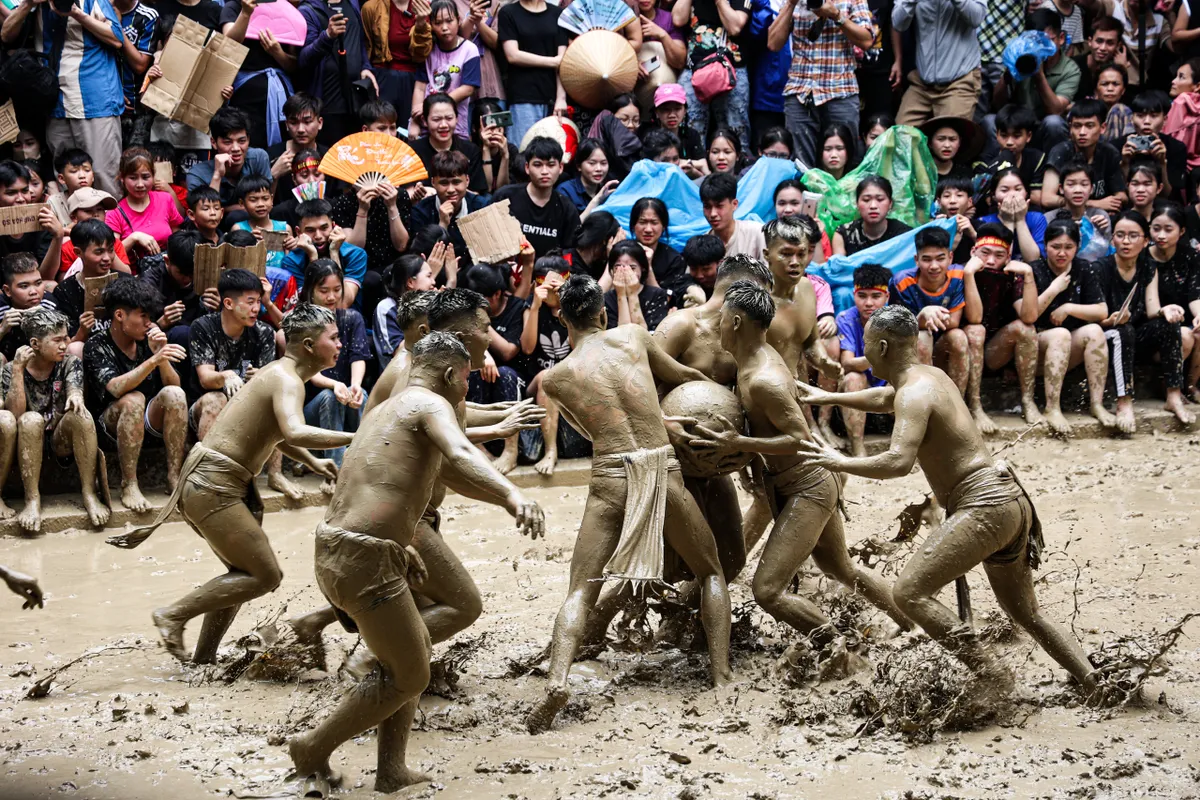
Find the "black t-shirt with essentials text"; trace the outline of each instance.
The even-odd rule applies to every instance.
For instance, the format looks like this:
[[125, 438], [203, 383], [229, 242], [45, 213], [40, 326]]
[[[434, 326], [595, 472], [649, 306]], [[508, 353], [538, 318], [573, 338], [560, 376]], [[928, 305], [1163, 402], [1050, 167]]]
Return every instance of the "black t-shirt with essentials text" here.
[[493, 197], [493, 203], [506, 199], [510, 201], [509, 212], [518, 221], [526, 238], [534, 248], [537, 257], [541, 257], [553, 249], [566, 250], [571, 244], [579, 223], [579, 214], [572, 203], [556, 191], [552, 191], [546, 206], [538, 206], [532, 199], [525, 185], [510, 185], [501, 188]]

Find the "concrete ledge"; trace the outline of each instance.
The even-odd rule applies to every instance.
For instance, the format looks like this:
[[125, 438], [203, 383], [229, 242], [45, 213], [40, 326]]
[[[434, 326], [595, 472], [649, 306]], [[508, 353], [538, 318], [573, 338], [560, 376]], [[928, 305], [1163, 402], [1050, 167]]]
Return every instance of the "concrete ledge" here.
[[[541, 476], [530, 466], [517, 467], [508, 477], [520, 488], [542, 488], [586, 486], [590, 478], [590, 459], [574, 459], [560, 462], [553, 476]], [[53, 533], [71, 529], [92, 530], [77, 494], [43, 495], [43, 533]], [[321, 479], [311, 475], [291, 479], [304, 490], [303, 498], [295, 504], [267, 486], [265, 476], [259, 478], [259, 489], [267, 512], [325, 505], [328, 498], [320, 489]], [[1161, 403], [1148, 401], [1137, 403], [1138, 435], [1177, 433], [1187, 433], [1172, 415], [1162, 409]], [[114, 507], [108, 530], [121, 530], [127, 523], [144, 524], [149, 522], [166, 501], [167, 495], [163, 490], [143, 490], [155, 510], [143, 515], [135, 515], [123, 508], [119, 501], [119, 483], [113, 483]], [[1111, 438], [1111, 434], [1090, 416], [1082, 414], [1067, 414], [1074, 438], [1085, 439]], [[1000, 430], [990, 440], [998, 445], [1014, 440], [1029, 428], [1018, 415], [992, 414]], [[13, 519], [0, 521], [0, 536], [25, 536]], [[872, 454], [882, 451], [887, 445], [887, 436], [867, 436], [867, 447]], [[1042, 426], [1026, 434], [1026, 439], [1048, 436], [1048, 428]], [[9, 500], [11, 508], [20, 510], [21, 500]], [[176, 512], [170, 519], [176, 521], [180, 518]], [[1200, 432], [1199, 426], [1191, 432]]]

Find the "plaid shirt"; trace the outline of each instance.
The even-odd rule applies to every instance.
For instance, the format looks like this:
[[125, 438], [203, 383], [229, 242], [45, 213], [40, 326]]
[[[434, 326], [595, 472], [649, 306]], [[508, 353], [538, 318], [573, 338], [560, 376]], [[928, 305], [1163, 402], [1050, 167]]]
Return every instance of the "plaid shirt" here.
[[[828, 19], [817, 42], [810, 42], [806, 35], [817, 18], [803, 3], [795, 8], [792, 41], [793, 54], [784, 95], [796, 96], [802, 104], [810, 101], [815, 105], [821, 105], [838, 98], [856, 95], [859, 91], [855, 71], [857, 67], [853, 46], [839, 26]], [[835, 4], [850, 21], [874, 33], [875, 29], [870, 11], [865, 0], [835, 0]]]
[[1003, 50], [1011, 40], [1021, 34], [1024, 28], [1025, 0], [989, 0], [987, 13], [978, 34], [981, 62], [1001, 62]]

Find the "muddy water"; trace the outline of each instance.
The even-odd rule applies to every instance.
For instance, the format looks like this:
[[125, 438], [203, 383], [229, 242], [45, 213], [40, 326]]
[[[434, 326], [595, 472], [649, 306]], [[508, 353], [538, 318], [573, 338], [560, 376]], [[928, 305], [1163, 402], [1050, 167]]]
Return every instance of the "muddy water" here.
[[[760, 613], [753, 614], [754, 646], [734, 651], [739, 683], [720, 695], [706, 689], [704, 659], [672, 651], [643, 655], [610, 652], [573, 670], [576, 697], [554, 731], [537, 739], [525, 735], [520, 722], [545, 685], [541, 677], [504, 678], [510, 659], [527, 657], [543, 648], [566, 585], [567, 568], [585, 489], [534, 490], [546, 508], [550, 535], [536, 543], [518, 537], [501, 511], [473, 504], [447, 503], [444, 531], [474, 575], [484, 596], [485, 616], [457, 642], [471, 648], [455, 698], [425, 697], [409, 759], [435, 775], [435, 782], [404, 795], [476, 798], [643, 797], [650, 798], [847, 796], [990, 797], [1183, 797], [1199, 793], [1197, 646], [1186, 637], [1169, 657], [1170, 672], [1152, 682], [1150, 709], [1122, 711], [1110, 719], [1086, 709], [1025, 705], [1016, 725], [941, 736], [916, 746], [888, 734], [853, 737], [854, 724], [811, 717], [811, 725], [783, 725], [785, 707], [844, 689], [839, 683], [790, 687], [774, 672], [775, 657], [792, 636]], [[174, 663], [156, 643], [148, 612], [216, 574], [219, 562], [186, 526], [171, 524], [135, 552], [117, 551], [89, 532], [0, 541], [0, 562], [40, 576], [48, 600], [43, 612], [22, 612], [15, 597], [0, 595], [0, 744], [3, 748], [0, 797], [177, 798], [268, 795], [280, 788], [288, 766], [281, 738], [318, 717], [342, 688], [336, 679], [314, 671], [291, 683], [213, 682]], [[1186, 611], [1200, 609], [1200, 547], [1195, 437], [1145, 437], [1133, 442], [1025, 442], [1007, 454], [1036, 498], [1050, 550], [1040, 575], [1039, 596], [1053, 618], [1072, 622], [1089, 653], [1116, 634], [1166, 627]], [[305, 611], [320, 601], [311, 574], [311, 535], [319, 510], [270, 515], [266, 525], [286, 575], [278, 592], [244, 608], [230, 641], [281, 611]], [[895, 529], [894, 515], [926, 490], [919, 475], [886, 484], [852, 481], [850, 540]], [[1001, 647], [1035, 702], [1061, 691], [1065, 677], [1022, 636]], [[367, 734], [334, 755], [349, 779], [345, 797], [370, 798], [375, 737]], [[25, 688], [53, 667], [101, 645], [120, 647], [67, 670], [44, 700], [20, 700]], [[976, 616], [984, 623], [997, 614], [981, 572], [971, 576]], [[333, 628], [327, 636], [330, 667], [335, 669], [356, 639]], [[751, 599], [747, 586], [733, 587], [735, 607]], [[802, 592], [826, 586], [814, 575], [804, 575]]]

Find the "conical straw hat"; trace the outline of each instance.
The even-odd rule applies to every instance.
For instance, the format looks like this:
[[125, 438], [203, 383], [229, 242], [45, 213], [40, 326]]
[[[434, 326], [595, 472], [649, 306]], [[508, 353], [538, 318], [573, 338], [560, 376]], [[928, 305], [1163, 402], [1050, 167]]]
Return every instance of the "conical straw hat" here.
[[584, 106], [595, 109], [602, 108], [617, 95], [629, 92], [634, 88], [638, 75], [638, 63], [636, 53], [621, 34], [597, 29], [586, 33], [576, 38], [567, 49], [562, 59], [559, 70], [560, 79], [568, 95]]

